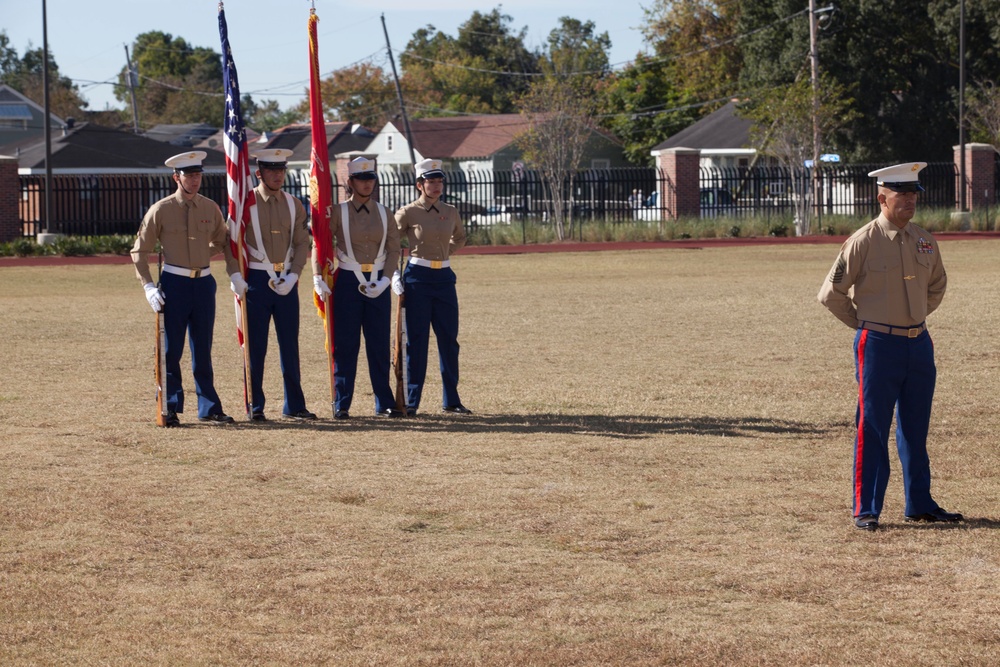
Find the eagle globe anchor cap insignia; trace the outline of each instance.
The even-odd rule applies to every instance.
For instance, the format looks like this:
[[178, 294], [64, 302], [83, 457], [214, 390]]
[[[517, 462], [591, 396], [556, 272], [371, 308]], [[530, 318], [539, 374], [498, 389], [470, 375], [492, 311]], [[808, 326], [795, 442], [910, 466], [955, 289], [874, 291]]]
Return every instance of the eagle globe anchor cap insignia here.
[[925, 188], [919, 183], [918, 172], [927, 166], [927, 162], [911, 162], [891, 166], [869, 172], [867, 176], [875, 178], [878, 186], [887, 188], [896, 192], [922, 192]]

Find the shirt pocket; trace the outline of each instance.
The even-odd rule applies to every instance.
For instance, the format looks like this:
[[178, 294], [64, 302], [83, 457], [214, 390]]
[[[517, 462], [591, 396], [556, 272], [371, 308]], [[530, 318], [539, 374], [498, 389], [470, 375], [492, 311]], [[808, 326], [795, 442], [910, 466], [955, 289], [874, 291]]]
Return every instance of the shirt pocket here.
[[934, 264], [934, 257], [926, 253], [918, 253], [916, 256], [916, 262], [920, 268], [927, 271], [928, 273], [932, 271]]
[[897, 269], [901, 263], [900, 257], [887, 256], [883, 257], [869, 258], [866, 263], [866, 268], [869, 273], [883, 275], [890, 271]]

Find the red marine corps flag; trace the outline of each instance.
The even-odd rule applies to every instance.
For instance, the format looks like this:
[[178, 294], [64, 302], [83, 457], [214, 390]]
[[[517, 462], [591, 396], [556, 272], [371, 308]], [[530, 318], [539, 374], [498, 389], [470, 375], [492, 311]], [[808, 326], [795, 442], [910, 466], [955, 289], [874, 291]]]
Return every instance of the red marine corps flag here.
[[[321, 268], [321, 279], [330, 289], [333, 285], [334, 255], [329, 223], [332, 209], [332, 180], [329, 171], [329, 161], [319, 73], [317, 31], [318, 17], [313, 6], [308, 20], [310, 75], [310, 114], [312, 143], [310, 185], [311, 225], [318, 263]], [[331, 294], [322, 298], [314, 291], [314, 301], [323, 320], [326, 333], [326, 345], [330, 375], [331, 405], [335, 413], [335, 390], [333, 369], [334, 327]]]
[[[223, 4], [218, 2], [218, 15], [223, 61], [224, 90], [226, 95], [223, 144], [225, 150], [227, 174], [227, 222], [230, 234], [230, 249], [238, 261], [241, 275], [247, 279], [248, 259], [245, 241], [247, 226], [256, 205], [255, 195], [252, 184], [246, 135], [242, 117], [238, 78], [228, 39], [228, 33]], [[238, 341], [243, 351], [244, 371], [244, 396], [247, 416], [252, 415], [252, 385], [249, 379], [250, 368], [247, 338], [247, 315], [240, 296], [235, 294], [235, 301]]]

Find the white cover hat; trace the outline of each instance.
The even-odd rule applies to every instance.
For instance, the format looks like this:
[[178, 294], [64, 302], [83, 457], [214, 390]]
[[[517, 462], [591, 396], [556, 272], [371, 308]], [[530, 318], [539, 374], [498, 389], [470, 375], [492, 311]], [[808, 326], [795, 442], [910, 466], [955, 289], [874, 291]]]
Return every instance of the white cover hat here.
[[207, 156], [206, 151], [191, 151], [169, 157], [165, 162], [165, 165], [174, 169], [175, 171], [185, 173], [194, 173], [202, 171], [202, 162]]
[[286, 167], [288, 158], [292, 156], [293, 151], [287, 149], [273, 148], [256, 150], [250, 153], [251, 157], [255, 158], [259, 167], [268, 168], [282, 168]]
[[444, 176], [442, 161], [437, 159], [426, 159], [416, 163], [415, 168], [416, 178], [443, 178]]
[[919, 184], [918, 172], [927, 166], [927, 162], [910, 162], [891, 166], [869, 172], [868, 176], [876, 178], [877, 185], [898, 192], [917, 192], [924, 191], [924, 188]]
[[348, 175], [352, 178], [357, 178], [361, 180], [371, 180], [376, 178], [376, 168], [374, 160], [362, 157], [358, 157], [348, 163]]

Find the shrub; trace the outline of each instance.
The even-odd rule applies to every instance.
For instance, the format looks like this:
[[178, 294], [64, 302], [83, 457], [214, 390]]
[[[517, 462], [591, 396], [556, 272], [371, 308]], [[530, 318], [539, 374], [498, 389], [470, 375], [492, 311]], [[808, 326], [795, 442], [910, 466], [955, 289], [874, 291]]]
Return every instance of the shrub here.
[[66, 236], [56, 240], [52, 245], [54, 253], [67, 257], [78, 256], [90, 256], [96, 254], [95, 243], [78, 237]]
[[22, 257], [28, 257], [42, 254], [41, 247], [32, 239], [22, 237], [11, 242], [10, 245], [15, 256]]

